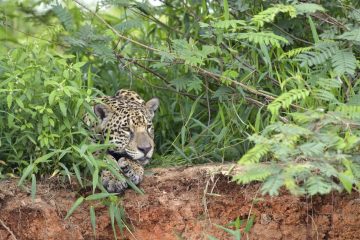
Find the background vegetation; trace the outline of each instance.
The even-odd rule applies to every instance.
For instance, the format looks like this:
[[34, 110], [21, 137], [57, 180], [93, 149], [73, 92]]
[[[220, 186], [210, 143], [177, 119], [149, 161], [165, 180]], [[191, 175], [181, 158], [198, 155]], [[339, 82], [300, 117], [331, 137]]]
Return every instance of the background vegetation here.
[[[213, 162], [236, 161], [246, 166], [246, 172], [233, 178], [239, 182], [264, 181], [262, 192], [275, 195], [282, 185], [295, 194], [323, 194], [335, 190], [358, 191], [360, 174], [359, 145], [360, 104], [359, 85], [360, 3], [354, 0], [300, 1], [225, 0], [221, 1], [189, 0], [161, 0], [156, 6], [150, 1], [105, 0], [90, 5], [77, 0], [60, 2], [27, 0], [24, 1], [0, 1], [0, 176], [21, 176], [20, 184], [29, 176], [36, 187], [36, 177], [47, 175], [76, 176], [81, 185], [90, 184], [95, 189], [98, 185], [98, 173], [103, 168], [115, 169], [94, 158], [91, 153], [102, 146], [89, 145], [81, 116], [90, 109], [92, 98], [102, 94], [112, 95], [120, 88], [128, 88], [139, 92], [146, 100], [156, 95], [161, 99], [161, 105], [155, 120], [157, 153], [154, 157], [152, 166], [172, 166]], [[111, 204], [112, 213], [120, 210]], [[94, 198], [107, 197], [105, 193]]]

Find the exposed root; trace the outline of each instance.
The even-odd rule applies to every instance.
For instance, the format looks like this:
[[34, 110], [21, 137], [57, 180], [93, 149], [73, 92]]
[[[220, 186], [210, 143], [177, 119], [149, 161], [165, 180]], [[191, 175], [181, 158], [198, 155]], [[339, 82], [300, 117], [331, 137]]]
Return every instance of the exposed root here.
[[0, 219], [0, 224], [1, 224], [3, 228], [5, 228], [10, 235], [11, 235], [14, 240], [18, 240], [17, 239], [15, 235], [7, 225]]

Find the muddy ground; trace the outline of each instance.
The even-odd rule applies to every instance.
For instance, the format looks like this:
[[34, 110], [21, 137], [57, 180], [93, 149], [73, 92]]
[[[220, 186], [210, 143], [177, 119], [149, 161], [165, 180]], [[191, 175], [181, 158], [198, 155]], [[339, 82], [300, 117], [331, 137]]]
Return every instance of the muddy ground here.
[[[253, 216], [255, 221], [249, 233], [243, 233], [243, 239], [342, 239], [360, 239], [360, 193], [346, 194], [333, 193], [327, 196], [318, 196], [310, 198], [292, 196], [283, 191], [279, 197], [260, 196], [258, 184], [242, 186], [230, 182], [228, 177], [213, 172], [221, 172], [226, 173], [227, 167], [202, 166], [198, 167], [161, 169], [150, 169], [141, 187], [145, 191], [145, 195], [140, 195], [131, 190], [127, 191], [123, 199], [129, 229], [121, 237], [119, 232], [119, 239], [159, 240], [176, 239], [208, 239], [209, 234], [220, 239], [234, 239], [214, 224], [225, 225], [237, 218], [246, 219]], [[16, 186], [17, 180], [5, 180], [0, 183], [0, 239], [110, 239], [114, 239], [108, 211], [99, 201], [91, 204], [95, 206], [97, 225], [96, 238], [93, 234], [89, 214], [89, 203], [82, 204], [68, 219], [64, 220], [65, 215], [75, 200], [81, 195], [85, 196], [90, 193], [85, 190], [80, 190], [76, 184], [64, 184], [55, 180], [47, 180], [38, 184], [36, 199], [32, 201], [29, 189], [25, 187], [21, 189]]]

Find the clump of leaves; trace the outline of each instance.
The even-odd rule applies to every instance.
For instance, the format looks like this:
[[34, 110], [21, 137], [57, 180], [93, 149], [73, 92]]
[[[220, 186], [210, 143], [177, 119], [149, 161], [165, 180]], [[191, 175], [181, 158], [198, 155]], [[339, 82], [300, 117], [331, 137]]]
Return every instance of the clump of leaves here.
[[[85, 200], [111, 199], [114, 194], [107, 193], [100, 183], [99, 174], [103, 168], [107, 169], [120, 179], [124, 179], [115, 163], [108, 163], [100, 157], [94, 157], [93, 152], [109, 148], [110, 144], [98, 144], [90, 143], [89, 131], [83, 122], [84, 113], [93, 114], [91, 104], [92, 100], [97, 93], [92, 88], [92, 72], [87, 70], [89, 65], [84, 62], [78, 61], [75, 55], [67, 55], [58, 53], [50, 54], [44, 45], [30, 45], [9, 51], [7, 55], [0, 56], [0, 69], [2, 73], [0, 77], [0, 107], [1, 111], [0, 118], [0, 159], [6, 159], [0, 163], [0, 173], [4, 172], [7, 175], [13, 175], [20, 176], [19, 185], [23, 184], [27, 179], [31, 178], [31, 196], [35, 199], [37, 176], [54, 176], [59, 175], [66, 178], [70, 183], [74, 176], [82, 187], [91, 186], [94, 194], [84, 197], [80, 197], [69, 211], [67, 217]], [[111, 202], [109, 209], [113, 228], [115, 233], [114, 216], [119, 227], [123, 228], [123, 223], [119, 205]], [[95, 223], [94, 209], [90, 210], [93, 228]], [[102, 193], [95, 193], [95, 189], [100, 189]], [[141, 191], [132, 184], [135, 190]], [[85, 76], [82, 71], [87, 72]]]
[[[214, 224], [216, 227], [224, 231], [225, 232], [235, 240], [241, 240], [242, 237], [246, 236], [250, 231], [253, 226], [254, 222], [254, 216], [249, 216], [249, 218], [247, 219], [240, 219], [240, 217], [237, 217], [236, 219], [225, 226]], [[208, 239], [211, 240], [217, 240], [219, 239], [211, 235], [208, 235]]]
[[307, 111], [303, 113], [294, 113], [290, 114], [294, 123], [284, 123], [278, 122], [270, 125], [265, 128], [260, 135], [251, 135], [250, 140], [254, 142], [255, 146], [240, 159], [239, 163], [246, 166], [246, 171], [234, 177], [235, 181], [245, 184], [254, 181], [263, 181], [262, 189], [262, 193], [268, 193], [271, 195], [278, 195], [280, 187], [284, 186], [292, 193], [297, 195], [302, 194], [307, 194], [311, 195], [328, 193], [333, 190], [339, 190], [346, 189], [346, 191], [351, 192], [353, 188], [359, 191], [360, 183], [360, 165], [359, 158], [360, 150], [359, 146], [360, 140], [360, 118], [349, 118], [344, 111], [339, 110], [325, 113], [322, 111]]
[[8, 160], [9, 168], [13, 168], [13, 172], [17, 173], [33, 161], [44, 162], [55, 155], [57, 160], [39, 169], [42, 173], [58, 168], [62, 158], [67, 158], [67, 152], [60, 152], [74, 145], [78, 145], [87, 134], [82, 127], [82, 115], [89, 104], [93, 92], [83, 89], [84, 84], [81, 69], [86, 62], [76, 62], [74, 55], [55, 55], [47, 54], [47, 48], [37, 45], [30, 45], [10, 51], [7, 55], [1, 55], [0, 66], [2, 70], [0, 88], [1, 86], [0, 98], [6, 100], [0, 102], [2, 111], [0, 125], [2, 146], [0, 152], [2, 158]]
[[48, 175], [54, 176], [58, 174], [66, 176], [70, 182], [74, 174], [79, 182], [83, 186], [83, 179], [87, 179], [89, 172], [92, 177], [93, 192], [99, 183], [99, 173], [102, 168], [109, 168], [115, 173], [114, 167], [110, 166], [103, 161], [93, 157], [92, 153], [97, 150], [106, 149], [108, 145], [89, 144], [89, 132], [85, 127], [82, 120], [85, 112], [92, 113], [90, 105], [95, 94], [90, 87], [92, 75], [89, 71], [85, 79], [81, 69], [85, 67], [85, 62], [77, 61], [74, 55], [51, 54], [47, 53], [48, 49], [40, 45], [30, 45], [10, 51], [7, 55], [0, 56], [1, 81], [0, 85], [1, 89], [0, 94], [0, 106], [2, 114], [0, 114], [0, 134], [1, 138], [0, 159], [6, 160], [0, 167], [0, 171], [10, 175], [21, 175], [19, 185], [23, 184], [25, 180], [31, 176], [34, 192], [36, 188], [36, 180], [35, 176]]

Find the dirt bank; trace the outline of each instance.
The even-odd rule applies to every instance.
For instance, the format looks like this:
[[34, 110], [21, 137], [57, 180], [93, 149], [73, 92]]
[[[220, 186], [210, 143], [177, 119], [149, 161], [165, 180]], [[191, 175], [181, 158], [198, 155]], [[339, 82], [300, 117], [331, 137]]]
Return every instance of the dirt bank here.
[[[207, 239], [209, 234], [220, 239], [233, 239], [228, 234], [218, 228], [214, 224], [225, 225], [238, 217], [245, 219], [254, 215], [254, 224], [248, 236], [251, 239], [360, 239], [360, 196], [357, 192], [351, 195], [334, 193], [327, 196], [307, 198], [300, 198], [291, 196], [283, 192], [277, 197], [261, 196], [258, 191], [260, 185], [240, 186], [230, 182], [227, 176], [209, 174], [214, 167], [200, 167], [161, 169], [151, 169], [144, 182], [141, 186], [147, 194], [140, 195], [131, 190], [127, 191], [123, 199], [129, 228], [132, 232], [126, 231], [123, 239], [155, 240], [160, 239]], [[0, 181], [0, 239], [95, 239], [91, 226], [89, 214], [89, 203], [85, 203], [79, 207], [69, 219], [64, 220], [67, 211], [80, 194], [90, 194], [85, 191], [81, 191], [74, 185], [66, 185], [54, 181], [38, 184], [37, 195], [34, 203], [27, 188], [19, 189], [16, 185], [16, 181]], [[97, 220], [97, 232], [96, 239], [114, 239], [107, 208], [100, 203], [93, 203], [95, 208]]]

